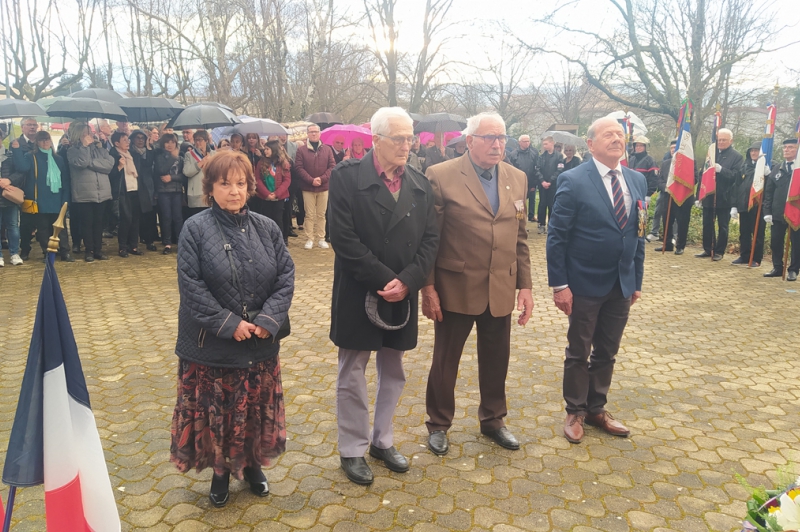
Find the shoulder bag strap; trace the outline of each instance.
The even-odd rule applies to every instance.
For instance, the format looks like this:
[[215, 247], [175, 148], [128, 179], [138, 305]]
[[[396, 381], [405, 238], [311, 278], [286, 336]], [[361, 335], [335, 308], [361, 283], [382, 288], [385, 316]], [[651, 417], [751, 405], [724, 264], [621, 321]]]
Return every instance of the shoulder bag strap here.
[[249, 318], [243, 290], [239, 280], [237, 270], [232, 255], [232, 248], [226, 239], [220, 223], [216, 216], [212, 212], [211, 214], [215, 221], [224, 245], [224, 249], [228, 258], [231, 270], [232, 280], [238, 291], [240, 296], [242, 307], [242, 317], [244, 320], [249, 322]]

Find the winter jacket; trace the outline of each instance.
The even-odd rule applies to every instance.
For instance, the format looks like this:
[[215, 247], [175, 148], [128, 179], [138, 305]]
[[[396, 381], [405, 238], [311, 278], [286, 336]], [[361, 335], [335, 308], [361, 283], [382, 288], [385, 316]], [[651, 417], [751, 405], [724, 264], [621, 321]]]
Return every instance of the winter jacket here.
[[[184, 223], [178, 246], [178, 284], [180, 296], [178, 334], [175, 353], [182, 359], [214, 367], [247, 368], [278, 354], [279, 346], [276, 336], [281, 325], [287, 318], [294, 291], [294, 264], [284, 244], [281, 231], [272, 220], [247, 210], [233, 216], [214, 203], [211, 207], [191, 217]], [[251, 323], [266, 329], [271, 335], [265, 339], [239, 341], [233, 340], [233, 334], [242, 320], [243, 303], [239, 291], [234, 283], [229, 259], [225, 250], [225, 241], [229, 244]]]
[[672, 156], [668, 151], [667, 153], [668, 157], [665, 157], [662, 161], [660, 169], [658, 175], [657, 186], [657, 190], [663, 193], [666, 189], [666, 183], [667, 183], [672, 162]]
[[[7, 151], [5, 155], [5, 159], [0, 164], [0, 177], [11, 180], [11, 185], [18, 188], [23, 188], [28, 172], [18, 167], [14, 160], [14, 156], [12, 152], [18, 150], [23, 154], [30, 152], [37, 148], [36, 144], [30, 141], [26, 141], [25, 137], [21, 136], [18, 140], [20, 144], [19, 148], [12, 149], [11, 152]], [[16, 205], [11, 201], [4, 198], [0, 195], [0, 208], [10, 207]]]
[[734, 198], [733, 207], [737, 208], [738, 212], [743, 213], [747, 212], [749, 208], [749, 202], [755, 171], [756, 162], [748, 157], [744, 164], [744, 170], [740, 178], [737, 180], [733, 194]]
[[[773, 215], [773, 222], [781, 222], [785, 223], [784, 216], [785, 205], [788, 195], [789, 187], [791, 180], [791, 174], [788, 170], [785, 162], [779, 165], [774, 165], [772, 171], [769, 176], [765, 177], [764, 194], [764, 200], [762, 208], [762, 215]], [[793, 170], [797, 163], [796, 159], [793, 163]]]
[[145, 149], [144, 153], [140, 153], [135, 148], [131, 148], [130, 152], [135, 164], [139, 178], [139, 200], [141, 211], [144, 213], [150, 212], [156, 204], [155, 197], [155, 184], [153, 180], [153, 167], [154, 151]]
[[644, 152], [632, 154], [629, 159], [628, 167], [641, 173], [645, 176], [647, 183], [647, 196], [651, 196], [658, 188], [658, 171], [659, 169], [654, 160], [645, 150]]
[[[707, 196], [702, 201], [703, 208], [730, 209], [733, 204], [735, 197], [735, 185], [743, 173], [744, 163], [743, 156], [731, 147], [729, 147], [724, 150], [717, 152], [716, 159], [716, 163], [720, 165], [722, 169], [716, 173], [716, 190], [715, 194]], [[698, 182], [698, 191], [700, 186]]]
[[61, 186], [58, 192], [53, 193], [47, 183], [48, 156], [40, 150], [29, 151], [25, 148], [12, 149], [15, 169], [25, 174], [23, 190], [26, 199], [35, 200], [38, 206], [38, 213], [59, 213], [63, 203], [71, 201], [70, 180], [70, 175], [62, 158], [55, 153], [53, 157], [61, 173]]
[[[323, 192], [328, 190], [331, 172], [335, 165], [332, 148], [320, 142], [316, 150], [313, 147], [309, 141], [306, 144], [298, 147], [295, 162], [295, 169], [297, 174], [300, 179], [300, 187], [302, 191], [313, 192]], [[322, 184], [316, 187], [312, 184], [314, 178], [321, 178]]]
[[[158, 149], [154, 151], [153, 177], [153, 181], [155, 185], [155, 191], [156, 195], [164, 193], [181, 193], [183, 189], [182, 176], [182, 172], [183, 160], [162, 149]], [[165, 175], [170, 175], [170, 181], [166, 183], [160, 178]]]
[[558, 176], [564, 171], [564, 159], [562, 154], [555, 151], [551, 154], [545, 151], [539, 157], [539, 184], [546, 182], [553, 184], [557, 183]]
[[108, 175], [114, 166], [114, 158], [98, 143], [93, 143], [88, 146], [80, 145], [70, 147], [67, 152], [68, 163], [70, 175], [72, 202], [77, 203], [100, 203], [112, 199], [111, 187]]
[[[286, 200], [289, 196], [289, 187], [291, 183], [291, 168], [288, 161], [281, 166], [277, 166], [275, 172], [275, 194], [278, 200]], [[255, 174], [256, 188], [256, 195], [265, 201], [270, 193], [266, 185], [264, 176], [269, 174], [269, 169], [271, 166], [271, 162], [262, 158], [257, 165]]]
[[511, 164], [526, 174], [527, 180], [528, 191], [536, 188], [541, 178], [539, 172], [539, 155], [535, 149], [530, 147], [524, 150], [520, 149], [513, 150], [509, 157]]
[[[204, 173], [197, 163], [205, 158], [192, 147], [184, 154], [183, 173], [187, 180], [186, 184], [187, 202], [189, 208], [203, 208], [207, 207], [202, 189], [202, 181], [204, 177]], [[208, 153], [205, 157], [209, 157]]]

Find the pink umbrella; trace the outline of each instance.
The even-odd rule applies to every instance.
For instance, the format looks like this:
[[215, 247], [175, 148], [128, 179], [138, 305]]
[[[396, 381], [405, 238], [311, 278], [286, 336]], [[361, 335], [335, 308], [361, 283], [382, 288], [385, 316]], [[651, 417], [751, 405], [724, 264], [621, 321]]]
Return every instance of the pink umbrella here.
[[[434, 140], [434, 133], [426, 132], [419, 133], [420, 141], [421, 145], [424, 146], [430, 141]], [[445, 132], [444, 135], [445, 143], [453, 139], [458, 137], [462, 134], [461, 131], [453, 131], [449, 132]]]
[[372, 148], [372, 134], [370, 130], [356, 125], [346, 125], [336, 124], [322, 131], [320, 137], [323, 143], [331, 145], [337, 137], [342, 137], [345, 143], [345, 147], [349, 147], [355, 138], [359, 138], [363, 141], [365, 149]]

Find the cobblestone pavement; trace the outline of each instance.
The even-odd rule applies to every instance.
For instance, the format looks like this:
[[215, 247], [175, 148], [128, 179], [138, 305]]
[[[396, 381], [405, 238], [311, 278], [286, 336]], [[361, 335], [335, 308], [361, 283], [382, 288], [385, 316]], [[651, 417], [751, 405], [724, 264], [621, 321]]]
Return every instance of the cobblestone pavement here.
[[[408, 381], [395, 416], [396, 445], [412, 462], [407, 474], [392, 473], [368, 457], [377, 479], [370, 488], [348, 483], [338, 464], [335, 412], [336, 353], [328, 338], [333, 251], [303, 250], [298, 238], [290, 242], [298, 272], [292, 316], [293, 335], [282, 344], [282, 359], [289, 438], [287, 452], [266, 471], [272, 494], [264, 500], [253, 496], [242, 482], [232, 481], [231, 501], [225, 509], [213, 509], [207, 498], [211, 472], [179, 474], [169, 462], [169, 428], [175, 396], [177, 304], [175, 257], [156, 254], [91, 264], [56, 263], [82, 358], [124, 531], [411, 530], [520, 530], [625, 531], [630, 530], [731, 531], [740, 523], [747, 495], [733, 477], [740, 472], [752, 483], [772, 485], [778, 467], [797, 460], [800, 408], [797, 324], [800, 285], [762, 277], [763, 271], [732, 267], [729, 256], [719, 263], [682, 256], [655, 254], [649, 246], [643, 300], [634, 307], [618, 359], [609, 409], [633, 431], [629, 439], [614, 438], [589, 427], [583, 444], [571, 446], [562, 436], [561, 374], [567, 319], [556, 311], [545, 283], [544, 236], [530, 235], [536, 308], [527, 328], [514, 327], [508, 387], [508, 425], [521, 442], [520, 451], [506, 451], [478, 433], [478, 390], [474, 335], [466, 347], [457, 389], [457, 410], [449, 455], [439, 458], [426, 451], [424, 391], [432, 351], [433, 329], [422, 317], [419, 347], [405, 356]], [[43, 269], [35, 251], [29, 264], [1, 269], [2, 303], [0, 310], [0, 462], [4, 461]], [[42, 488], [20, 489], [14, 531], [44, 531]], [[373, 365], [368, 370], [371, 395], [375, 392]]]

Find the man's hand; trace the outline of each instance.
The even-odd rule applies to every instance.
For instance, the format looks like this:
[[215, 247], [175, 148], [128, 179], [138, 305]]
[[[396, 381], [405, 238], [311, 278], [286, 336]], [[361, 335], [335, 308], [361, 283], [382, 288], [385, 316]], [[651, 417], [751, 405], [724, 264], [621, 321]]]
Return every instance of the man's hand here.
[[517, 298], [517, 310], [522, 312], [519, 317], [518, 322], [519, 326], [525, 326], [529, 320], [534, 306], [531, 289], [520, 289]]
[[121, 170], [125, 167], [125, 159], [122, 157], [120, 157], [118, 164], [118, 169]]
[[565, 315], [570, 316], [572, 312], [573, 296], [571, 291], [568, 287], [564, 289], [559, 291], [555, 291], [553, 295], [554, 302], [558, 309], [565, 313]]
[[765, 215], [763, 218], [766, 223], [770, 225], [772, 225], [773, 221], [773, 216], [771, 215]]
[[312, 180], [312, 184], [314, 187], [318, 187], [322, 185], [322, 181], [321, 178], [317, 177]]
[[171, 176], [169, 175], [164, 175], [160, 178], [163, 183], [169, 183], [171, 180]]
[[771, 173], [771, 169], [767, 164], [764, 169], [764, 177], [768, 177]]
[[197, 162], [196, 164], [199, 169], [203, 169], [207, 163], [208, 159], [206, 158], [204, 158]]
[[94, 142], [93, 136], [89, 135], [85, 135], [81, 140], [84, 147], [87, 147]]
[[438, 294], [433, 285], [422, 287], [421, 293], [422, 299], [422, 308], [423, 314], [428, 318], [440, 322], [443, 320], [440, 301]]
[[0, 188], [5, 188], [11, 185], [11, 183], [10, 179], [4, 178], [0, 178]]
[[11, 144], [10, 147], [15, 149], [20, 147], [19, 142], [16, 138]]
[[695, 206], [699, 208], [703, 207], [702, 206], [702, 202], [700, 200], [696, 200], [695, 202]]
[[551, 183], [545, 181], [541, 184], [544, 189], [549, 189], [551, 185]]
[[640, 291], [636, 291], [632, 294], [631, 299], [631, 306], [633, 306], [637, 301], [641, 299], [642, 292]]
[[720, 172], [722, 170], [722, 166], [721, 165], [717, 163], [715, 166], [715, 170], [716, 172]]
[[738, 214], [738, 209], [735, 207], [733, 207], [730, 212], [730, 214], [732, 217]]
[[377, 291], [377, 294], [382, 297], [388, 302], [393, 303], [401, 301], [407, 297], [409, 292], [408, 287], [403, 283], [399, 279], [395, 278], [386, 285], [382, 291]]

